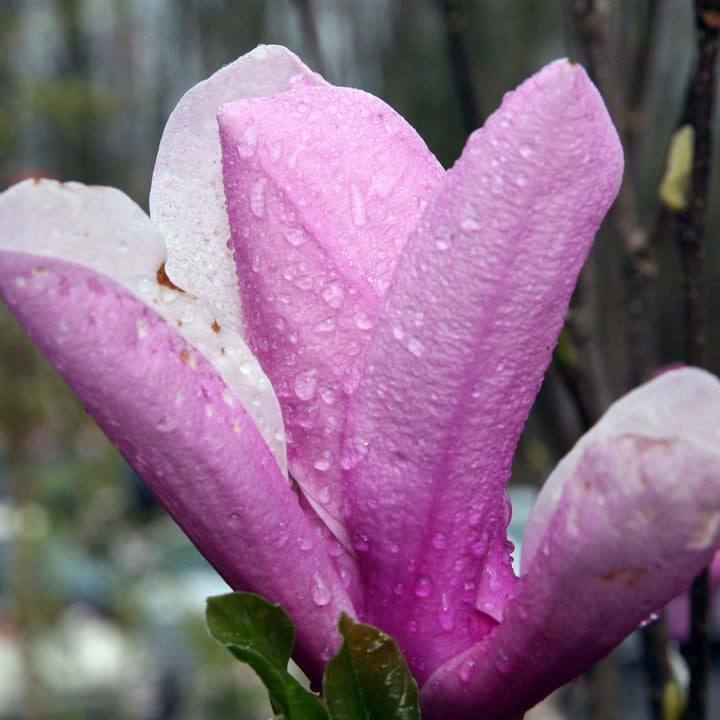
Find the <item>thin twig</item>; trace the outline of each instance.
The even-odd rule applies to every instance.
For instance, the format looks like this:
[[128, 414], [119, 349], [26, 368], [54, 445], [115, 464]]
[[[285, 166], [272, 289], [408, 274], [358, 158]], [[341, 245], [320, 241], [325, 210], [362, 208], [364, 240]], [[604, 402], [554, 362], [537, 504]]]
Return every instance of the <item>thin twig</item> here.
[[326, 76], [327, 70], [324, 60], [324, 56], [321, 48], [314, 9], [312, 4], [312, 0], [294, 0], [299, 7], [305, 32], [307, 36], [311, 51], [314, 56], [314, 64], [315, 68], [321, 75]]
[[483, 116], [480, 110], [477, 94], [473, 82], [470, 60], [463, 33], [464, 22], [460, 6], [460, 0], [439, 0], [444, 15], [446, 32], [461, 112], [466, 130], [468, 135], [483, 124]]
[[[626, 154], [626, 169], [621, 188], [611, 214], [611, 221], [620, 244], [628, 315], [626, 339], [629, 363], [627, 386], [632, 387], [647, 379], [654, 366], [654, 309], [653, 286], [657, 271], [650, 234], [640, 221], [636, 191], [639, 173], [631, 147], [638, 124], [637, 112], [653, 44], [652, 35], [658, 8], [652, 5], [645, 41], [638, 51], [635, 66], [638, 70], [631, 88], [622, 88], [614, 67], [612, 45], [610, 37], [610, 17], [607, 7], [591, 0], [569, 0], [570, 15], [587, 62], [589, 73], [598, 86], [618, 129]], [[663, 720], [663, 696], [671, 675], [667, 654], [665, 630], [662, 622], [656, 622], [642, 629], [649, 689], [649, 706], [652, 720]]]
[[[622, 184], [611, 214], [611, 221], [619, 239], [623, 257], [623, 272], [626, 282], [628, 317], [628, 348], [630, 367], [628, 386], [632, 387], [645, 380], [653, 365], [654, 335], [650, 320], [652, 305], [652, 284], [657, 272], [656, 264], [647, 232], [639, 220], [638, 203], [635, 191], [635, 168], [629, 157]], [[625, 147], [628, 143], [628, 134], [631, 124], [622, 99], [623, 95], [613, 65], [611, 44], [609, 36], [609, 16], [607, 8], [590, 0], [570, 0], [570, 5], [582, 47], [587, 59], [589, 73], [599, 88]]]
[[[705, 312], [703, 266], [705, 251], [704, 235], [712, 149], [712, 119], [714, 104], [715, 72], [720, 28], [720, 9], [718, 3], [705, 0], [695, 0], [695, 11], [698, 56], [696, 69], [688, 96], [683, 122], [693, 126], [695, 133], [695, 144], [690, 195], [687, 210], [678, 217], [678, 242], [681, 258], [685, 327], [685, 361], [691, 365], [703, 365], [707, 332]], [[707, 570], [693, 584], [691, 594], [692, 618], [688, 660], [691, 674], [687, 720], [704, 720], [707, 716], [708, 637], [708, 614], [710, 602], [710, 585]]]

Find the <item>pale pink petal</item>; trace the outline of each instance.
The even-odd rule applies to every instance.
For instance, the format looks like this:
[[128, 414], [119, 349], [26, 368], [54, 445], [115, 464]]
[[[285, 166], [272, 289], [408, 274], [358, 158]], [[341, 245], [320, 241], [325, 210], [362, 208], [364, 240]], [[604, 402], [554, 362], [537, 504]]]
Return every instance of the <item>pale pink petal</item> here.
[[503, 618], [503, 606], [514, 593], [515, 580], [505, 545], [509, 510], [504, 492], [517, 439], [542, 380], [578, 274], [597, 229], [618, 188], [622, 171], [622, 154], [618, 139], [599, 94], [580, 67], [560, 60], [523, 84], [470, 140], [462, 156], [435, 194], [401, 257], [365, 359], [365, 374], [349, 405], [346, 439], [348, 525], [358, 553], [366, 588], [368, 621], [379, 625], [398, 641], [420, 681], [444, 660], [469, 646]]
[[254, 420], [282, 470], [286, 472], [286, 458], [282, 420], [278, 403], [270, 383], [242, 338], [219, 313], [191, 295], [172, 288], [169, 284], [159, 284], [157, 274], [166, 259], [163, 241], [142, 210], [119, 190], [106, 187], [89, 187], [76, 183], [63, 184], [49, 180], [28, 180], [9, 189], [0, 196], [1, 229], [0, 234], [0, 249], [15, 250], [77, 262], [114, 278], [144, 302], [154, 308], [212, 363], [230, 390], [241, 402]]
[[[517, 598], [506, 606], [502, 624], [471, 649], [452, 659], [428, 680], [421, 694], [425, 718], [450, 720], [475, 716], [497, 720], [519, 715], [550, 692], [591, 666], [654, 612], [689, 585], [702, 568], [710, 562], [720, 542], [720, 383], [706, 373], [691, 370], [675, 372], [677, 387], [671, 377], [661, 377], [618, 403], [566, 458], [556, 472], [566, 477], [558, 500], [530, 562], [519, 581]], [[680, 413], [675, 419], [666, 413], [667, 406]], [[705, 426], [695, 421], [695, 413], [709, 423]]]
[[340, 433], [345, 414], [346, 397], [356, 381], [354, 364], [369, 340], [379, 303], [390, 281], [398, 257], [432, 190], [445, 173], [414, 130], [382, 101], [355, 89], [310, 86], [303, 78], [295, 78], [286, 93], [261, 99], [242, 101], [224, 107], [219, 114], [227, 201], [248, 342], [271, 380], [283, 408], [290, 470], [311, 505], [344, 545], [348, 546], [341, 506]]
[[[105, 189], [32, 183], [11, 189], [0, 197], [0, 294], [23, 327], [80, 398], [94, 418], [201, 551], [233, 588], [258, 592], [283, 605], [298, 626], [298, 658], [316, 679], [337, 642], [336, 623], [339, 611], [355, 613], [342, 582], [253, 421], [216, 368], [204, 357], [203, 340], [219, 334], [211, 327], [201, 328], [204, 316], [193, 313], [193, 303], [186, 303], [180, 326], [163, 318], [153, 306], [181, 302], [178, 291], [159, 285], [156, 274], [163, 259], [162, 244], [149, 221], [122, 193]], [[188, 320], [200, 341], [197, 345], [180, 335]]]
[[240, 317], [241, 310], [234, 264], [227, 244], [230, 236], [222, 184], [221, 156], [216, 117], [217, 109], [224, 103], [243, 98], [261, 97], [282, 92], [292, 77], [301, 75], [314, 84], [327, 84], [322, 78], [306, 67], [298, 57], [284, 47], [261, 45], [198, 84], [185, 94], [170, 117], [164, 131], [156, 160], [150, 197], [151, 218], [165, 239], [168, 251], [167, 274], [177, 285], [203, 299], [226, 316], [236, 331], [242, 332]]

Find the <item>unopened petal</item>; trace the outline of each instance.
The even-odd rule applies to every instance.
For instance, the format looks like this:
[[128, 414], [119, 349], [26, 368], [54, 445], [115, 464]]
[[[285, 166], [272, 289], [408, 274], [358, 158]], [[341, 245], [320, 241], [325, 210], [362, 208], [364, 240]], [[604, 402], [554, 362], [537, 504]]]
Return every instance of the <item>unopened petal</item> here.
[[599, 225], [617, 191], [623, 168], [619, 141], [600, 96], [580, 67], [559, 60], [523, 84], [469, 141], [462, 156], [435, 193], [402, 255], [367, 352], [362, 380], [349, 405], [347, 431], [349, 528], [365, 550], [358, 555], [367, 587], [369, 619], [391, 634], [405, 651], [416, 675], [422, 679], [440, 662], [467, 647], [502, 619], [505, 602], [513, 596], [515, 581], [505, 544], [509, 511], [504, 493], [515, 446], [549, 361], [578, 274]]
[[445, 172], [413, 129], [382, 101], [355, 89], [311, 86], [302, 78], [295, 78], [285, 93], [266, 98], [240, 101], [224, 107], [218, 115], [222, 139], [226, 194], [247, 338], [280, 398], [288, 439], [288, 459], [291, 471], [311, 505], [344, 545], [349, 548], [342, 512], [340, 437], [348, 393], [356, 385], [355, 366], [371, 335], [377, 309], [392, 276], [397, 259], [431, 192]]
[[[517, 597], [506, 606], [502, 624], [471, 649], [452, 659], [429, 679], [423, 691], [423, 708], [429, 719], [477, 717], [498, 720], [520, 715], [542, 698], [595, 663], [639, 625], [690, 584], [699, 571], [711, 561], [720, 543], [720, 382], [700, 370], [683, 370], [661, 377], [617, 403], [558, 467], [562, 490], [519, 583]], [[558, 487], [551, 476], [550, 491]]]

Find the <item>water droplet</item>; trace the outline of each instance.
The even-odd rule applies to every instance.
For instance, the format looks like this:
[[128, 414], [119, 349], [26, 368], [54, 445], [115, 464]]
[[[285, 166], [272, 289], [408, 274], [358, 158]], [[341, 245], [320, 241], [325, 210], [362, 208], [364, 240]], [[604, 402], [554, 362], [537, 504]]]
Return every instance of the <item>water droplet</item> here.
[[309, 290], [313, 287], [314, 281], [312, 276], [308, 275], [304, 275], [293, 282], [296, 288], [306, 291]]
[[449, 247], [449, 242], [445, 239], [440, 238], [436, 242], [436, 246], [438, 250], [443, 251], [447, 250]]
[[318, 332], [326, 333], [334, 331], [336, 327], [336, 321], [334, 317], [330, 317], [316, 324], [313, 329]]
[[326, 284], [321, 293], [322, 298], [333, 308], [336, 309], [341, 306], [344, 295], [344, 291], [342, 285], [339, 281], [332, 281]]
[[649, 625], [658, 620], [659, 615], [655, 612], [653, 612], [640, 623], [638, 627], [641, 628], [647, 627]]
[[359, 436], [355, 437], [347, 441], [342, 450], [340, 461], [341, 468], [344, 470], [352, 470], [368, 452], [368, 441]]
[[527, 185], [528, 181], [528, 177], [525, 173], [519, 172], [515, 179], [516, 184], [520, 187], [524, 187]]
[[264, 218], [266, 213], [265, 194], [265, 189], [267, 182], [266, 178], [261, 178], [253, 184], [250, 195], [251, 211], [259, 219]]
[[402, 340], [405, 336], [405, 331], [402, 325], [398, 324], [393, 327], [392, 332], [394, 337], [398, 340]]
[[470, 527], [475, 527], [480, 524], [483, 515], [479, 512], [473, 512], [469, 514], [468, 523]]
[[532, 146], [524, 143], [519, 146], [519, 152], [522, 157], [526, 159], [532, 156], [533, 152], [534, 152]]
[[473, 670], [475, 665], [475, 660], [469, 659], [462, 664], [458, 671], [458, 674], [462, 682], [468, 682], [472, 675]]
[[365, 534], [361, 533], [357, 533], [353, 544], [355, 548], [358, 552], [366, 552], [369, 548], [368, 538]]
[[399, 551], [399, 547], [398, 545], [393, 543], [390, 547], [390, 552], [393, 554], [397, 554]]
[[403, 583], [398, 582], [394, 585], [393, 590], [394, 594], [398, 596], [399, 596], [403, 595], [405, 591], [405, 587]]
[[296, 276], [297, 270], [296, 266], [291, 264], [287, 266], [283, 269], [282, 274], [285, 279], [289, 281], [293, 280]]
[[441, 607], [438, 613], [438, 621], [442, 629], [447, 632], [452, 632], [454, 625], [454, 612], [449, 600], [445, 594], [442, 594], [441, 599]]
[[366, 224], [367, 220], [366, 214], [365, 201], [363, 196], [360, 190], [356, 184], [352, 184], [351, 189], [351, 212], [352, 220], [355, 226], [360, 227]]
[[317, 374], [315, 370], [301, 372], [295, 377], [294, 386], [294, 391], [297, 397], [301, 400], [309, 400], [314, 397], [317, 384]]
[[461, 572], [464, 568], [466, 564], [466, 562], [464, 559], [460, 558], [455, 561], [453, 565], [453, 570], [456, 572]]
[[373, 319], [370, 315], [362, 311], [358, 311], [360, 312], [355, 313], [354, 318], [355, 325], [361, 330], [371, 330], [374, 324]]
[[336, 398], [336, 392], [329, 388], [324, 388], [320, 390], [320, 395], [322, 399], [326, 404], [331, 405], [335, 402]]
[[408, 624], [408, 629], [412, 632], [417, 632], [419, 627], [417, 621], [413, 620], [411, 620]]
[[254, 124], [250, 124], [246, 129], [237, 145], [237, 152], [240, 157], [244, 159], [247, 159], [251, 157], [256, 153], [258, 145], [258, 139], [257, 130]]
[[474, 602], [476, 592], [475, 591], [475, 584], [470, 581], [463, 584], [462, 599], [466, 602]]
[[283, 147], [282, 142], [278, 140], [271, 145], [270, 150], [270, 158], [272, 162], [276, 162], [282, 157], [283, 151]]
[[[313, 465], [315, 469], [322, 471], [326, 471], [331, 467], [333, 455], [330, 449], [321, 452], [316, 456]], [[321, 502], [326, 502], [329, 498], [329, 487], [325, 486], [321, 491], [319, 498]], [[323, 500], [322, 495], [323, 491], [326, 491], [327, 499]]]
[[408, 350], [413, 356], [419, 357], [423, 354], [424, 350], [422, 342], [415, 338], [411, 338], [408, 342]]
[[292, 246], [297, 247], [307, 242], [308, 238], [306, 232], [301, 228], [290, 228], [284, 231], [284, 235], [287, 242]]
[[332, 542], [328, 547], [327, 553], [332, 557], [338, 557], [343, 554], [344, 550], [343, 546], [337, 542]]
[[316, 572], [313, 576], [311, 587], [311, 597], [316, 606], [321, 607], [328, 605], [332, 597], [330, 590], [320, 574]]
[[308, 551], [312, 549], [313, 545], [312, 537], [304, 535], [298, 539], [298, 547], [303, 551]]
[[447, 538], [446, 534], [442, 532], [439, 532], [434, 535], [432, 539], [432, 543], [435, 548], [439, 550], [445, 549], [447, 546]]
[[428, 597], [432, 591], [432, 582], [429, 577], [422, 576], [418, 581], [415, 587], [414, 591], [416, 596], [422, 598]]
[[290, 533], [285, 523], [279, 522], [277, 527], [277, 531], [275, 539], [275, 543], [278, 548], [282, 548], [287, 542], [290, 536]]
[[482, 223], [477, 220], [473, 218], [464, 218], [460, 224], [462, 229], [468, 231], [476, 231], [482, 229]]
[[510, 669], [510, 662], [508, 656], [504, 652], [500, 651], [497, 655], [495, 663], [499, 671], [504, 674], [508, 673]]

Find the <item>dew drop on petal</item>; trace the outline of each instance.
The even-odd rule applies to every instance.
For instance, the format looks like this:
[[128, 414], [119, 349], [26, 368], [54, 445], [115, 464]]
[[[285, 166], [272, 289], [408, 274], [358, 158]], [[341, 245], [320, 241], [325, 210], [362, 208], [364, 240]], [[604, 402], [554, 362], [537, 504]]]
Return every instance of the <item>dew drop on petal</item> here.
[[394, 585], [393, 590], [394, 594], [398, 596], [400, 596], [404, 594], [405, 590], [404, 584], [399, 582]]
[[264, 178], [261, 178], [252, 185], [250, 196], [251, 210], [253, 215], [260, 219], [264, 218], [266, 214], [265, 193], [265, 187], [268, 181]]
[[[322, 472], [326, 471], [331, 468], [333, 455], [331, 450], [327, 449], [317, 454], [314, 460], [313, 467]], [[318, 496], [319, 500], [324, 503], [328, 502], [330, 494], [330, 490], [329, 486], [325, 486], [321, 490]]]
[[439, 532], [434, 535], [432, 539], [432, 543], [435, 548], [439, 550], [445, 549], [447, 546], [447, 538], [446, 534], [442, 532]]
[[509, 659], [504, 652], [501, 651], [497, 653], [495, 664], [499, 671], [504, 674], [508, 673], [510, 669], [510, 664]]
[[531, 145], [524, 143], [519, 146], [519, 152], [522, 157], [526, 159], [532, 156], [533, 152], [533, 149]]
[[454, 611], [446, 595], [442, 593], [441, 600], [441, 607], [438, 612], [438, 621], [442, 629], [446, 632], [451, 632], [454, 627]]
[[367, 220], [365, 204], [365, 201], [360, 190], [354, 183], [351, 187], [351, 215], [353, 223], [356, 227], [361, 227], [366, 224]]
[[297, 247], [307, 242], [307, 236], [303, 229], [299, 228], [288, 228], [284, 233], [285, 238], [288, 243], [293, 246]]
[[293, 387], [296, 395], [300, 400], [309, 400], [314, 397], [317, 383], [316, 371], [312, 370], [310, 371], [304, 371], [298, 374], [295, 378]]
[[354, 321], [356, 326], [361, 330], [368, 330], [372, 329], [374, 323], [372, 317], [363, 311], [358, 311], [354, 316]]
[[320, 574], [316, 572], [313, 574], [310, 593], [313, 601], [316, 606], [321, 607], [328, 605], [332, 597], [330, 590]]
[[321, 292], [321, 296], [330, 307], [337, 309], [341, 306], [344, 295], [344, 291], [342, 285], [339, 281], [331, 281], [325, 285]]
[[475, 664], [475, 660], [469, 659], [463, 663], [458, 670], [458, 674], [462, 682], [467, 682], [470, 680]]
[[417, 597], [423, 598], [427, 597], [431, 594], [432, 588], [432, 584], [431, 580], [427, 577], [423, 576], [418, 581], [415, 587], [414, 591]]
[[416, 338], [411, 338], [408, 342], [408, 349], [411, 354], [417, 357], [419, 357], [423, 354], [424, 350], [422, 343]]
[[250, 124], [243, 134], [237, 146], [237, 152], [240, 157], [244, 159], [247, 159], [251, 157], [256, 153], [258, 145], [258, 139], [257, 130], [254, 124]]
[[653, 612], [640, 623], [638, 627], [640, 628], [644, 628], [656, 621], [657, 621], [659, 617], [657, 613]]
[[358, 552], [366, 552], [369, 548], [368, 538], [365, 534], [361, 533], [357, 533], [353, 545]]

